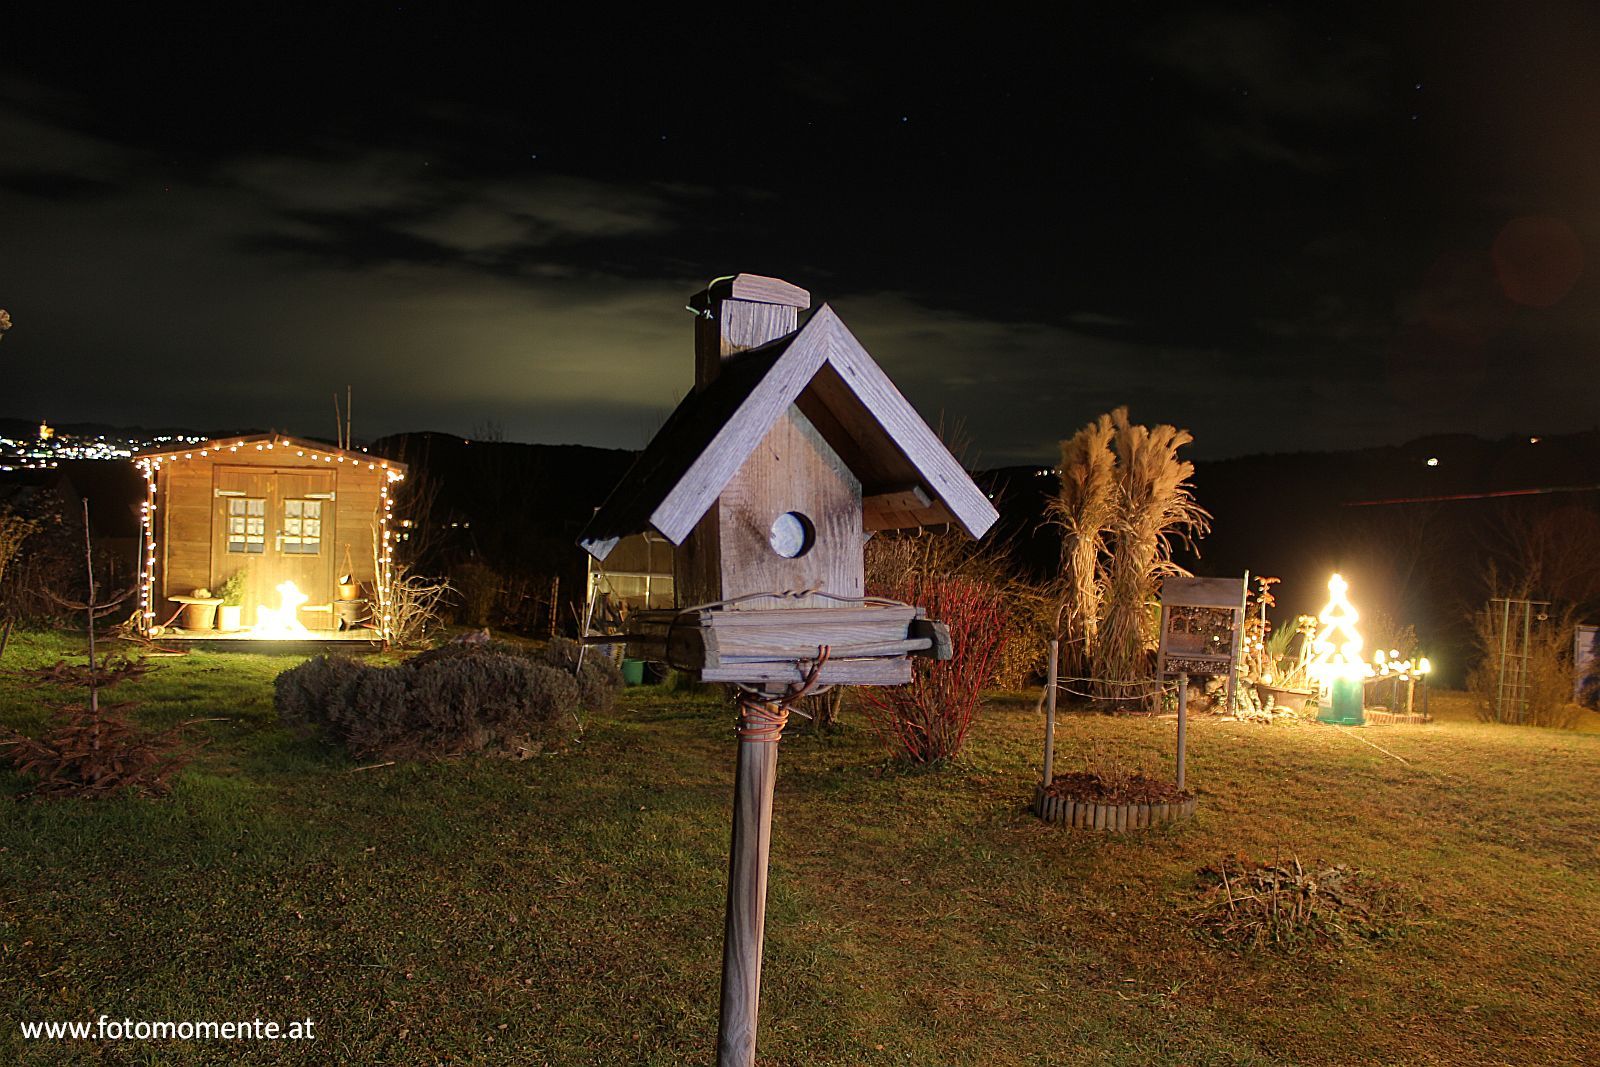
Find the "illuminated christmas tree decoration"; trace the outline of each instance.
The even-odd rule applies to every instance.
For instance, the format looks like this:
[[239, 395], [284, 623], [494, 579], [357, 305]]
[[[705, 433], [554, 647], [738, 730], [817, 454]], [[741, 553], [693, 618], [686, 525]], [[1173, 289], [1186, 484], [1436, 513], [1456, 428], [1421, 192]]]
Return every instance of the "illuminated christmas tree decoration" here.
[[1363, 640], [1355, 625], [1359, 620], [1359, 614], [1347, 598], [1348, 584], [1338, 573], [1331, 576], [1328, 584], [1330, 599], [1319, 615], [1320, 627], [1312, 643], [1313, 655], [1307, 673], [1318, 685], [1322, 708], [1318, 716], [1321, 721], [1344, 724], [1363, 724], [1363, 681], [1373, 670], [1361, 657]]

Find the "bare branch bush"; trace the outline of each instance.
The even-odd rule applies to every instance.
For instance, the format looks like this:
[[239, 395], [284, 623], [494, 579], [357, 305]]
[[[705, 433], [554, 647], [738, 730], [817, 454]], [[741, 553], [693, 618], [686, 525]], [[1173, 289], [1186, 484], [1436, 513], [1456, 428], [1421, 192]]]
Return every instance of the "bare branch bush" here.
[[454, 595], [453, 587], [445, 579], [431, 578], [411, 573], [405, 564], [396, 564], [392, 566], [386, 594], [388, 639], [399, 648], [416, 648], [426, 645], [434, 631], [442, 627], [442, 614]]

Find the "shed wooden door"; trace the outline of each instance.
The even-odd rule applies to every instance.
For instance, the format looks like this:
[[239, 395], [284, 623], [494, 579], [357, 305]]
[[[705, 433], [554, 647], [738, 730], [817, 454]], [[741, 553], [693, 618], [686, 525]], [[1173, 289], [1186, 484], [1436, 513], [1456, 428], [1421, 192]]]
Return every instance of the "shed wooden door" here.
[[299, 617], [309, 629], [331, 629], [334, 623], [331, 607], [334, 589], [335, 499], [336, 471], [217, 466], [214, 479], [215, 508], [212, 529], [212, 587], [215, 591], [232, 574], [245, 569], [242, 624], [255, 626], [257, 605], [279, 606], [278, 585], [290, 580], [309, 598]]

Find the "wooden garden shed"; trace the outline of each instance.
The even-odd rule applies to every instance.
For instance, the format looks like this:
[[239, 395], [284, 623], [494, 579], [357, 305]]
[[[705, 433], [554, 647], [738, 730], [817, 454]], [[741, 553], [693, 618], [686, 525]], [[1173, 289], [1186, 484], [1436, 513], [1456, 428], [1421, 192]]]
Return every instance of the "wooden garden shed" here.
[[[264, 639], [377, 640], [388, 635], [387, 593], [393, 541], [389, 530], [393, 488], [405, 475], [404, 463], [281, 434], [256, 434], [140, 453], [133, 458], [146, 480], [139, 617], [145, 633], [190, 640]], [[236, 575], [238, 618], [220, 610], [223, 590]]]

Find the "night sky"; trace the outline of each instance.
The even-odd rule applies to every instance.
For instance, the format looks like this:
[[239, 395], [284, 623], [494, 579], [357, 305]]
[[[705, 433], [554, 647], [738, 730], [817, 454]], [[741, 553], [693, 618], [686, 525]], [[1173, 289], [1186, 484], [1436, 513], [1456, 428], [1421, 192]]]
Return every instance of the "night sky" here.
[[0, 415], [125, 424], [268, 428], [332, 436], [332, 392], [353, 384], [358, 439], [409, 429], [502, 434], [512, 440], [640, 447], [692, 381], [690, 294], [713, 276], [742, 271], [784, 276], [832, 304], [929, 419], [964, 427], [974, 465], [1053, 460], [1056, 441], [1102, 410], [1127, 402], [1137, 419], [1191, 427], [1198, 457], [1389, 443], [1438, 432], [1553, 432], [1594, 426], [1600, 389], [1600, 285], [1591, 269], [1600, 233], [1600, 13], [1583, 3], [1374, 5], [1128, 5], [1061, 5], [1062, 22], [1028, 23], [979, 5], [944, 23], [908, 8], [893, 22], [818, 6], [778, 22], [737, 7], [679, 5], [649, 24], [602, 5], [560, 21], [540, 5], [509, 16], [434, 5], [343, 5], [338, 13], [280, 8], [246, 23], [226, 4], [179, 16], [143, 6], [80, 8], [44, 25], [13, 13], [0, 28], [0, 302], [16, 323], [0, 345]]

